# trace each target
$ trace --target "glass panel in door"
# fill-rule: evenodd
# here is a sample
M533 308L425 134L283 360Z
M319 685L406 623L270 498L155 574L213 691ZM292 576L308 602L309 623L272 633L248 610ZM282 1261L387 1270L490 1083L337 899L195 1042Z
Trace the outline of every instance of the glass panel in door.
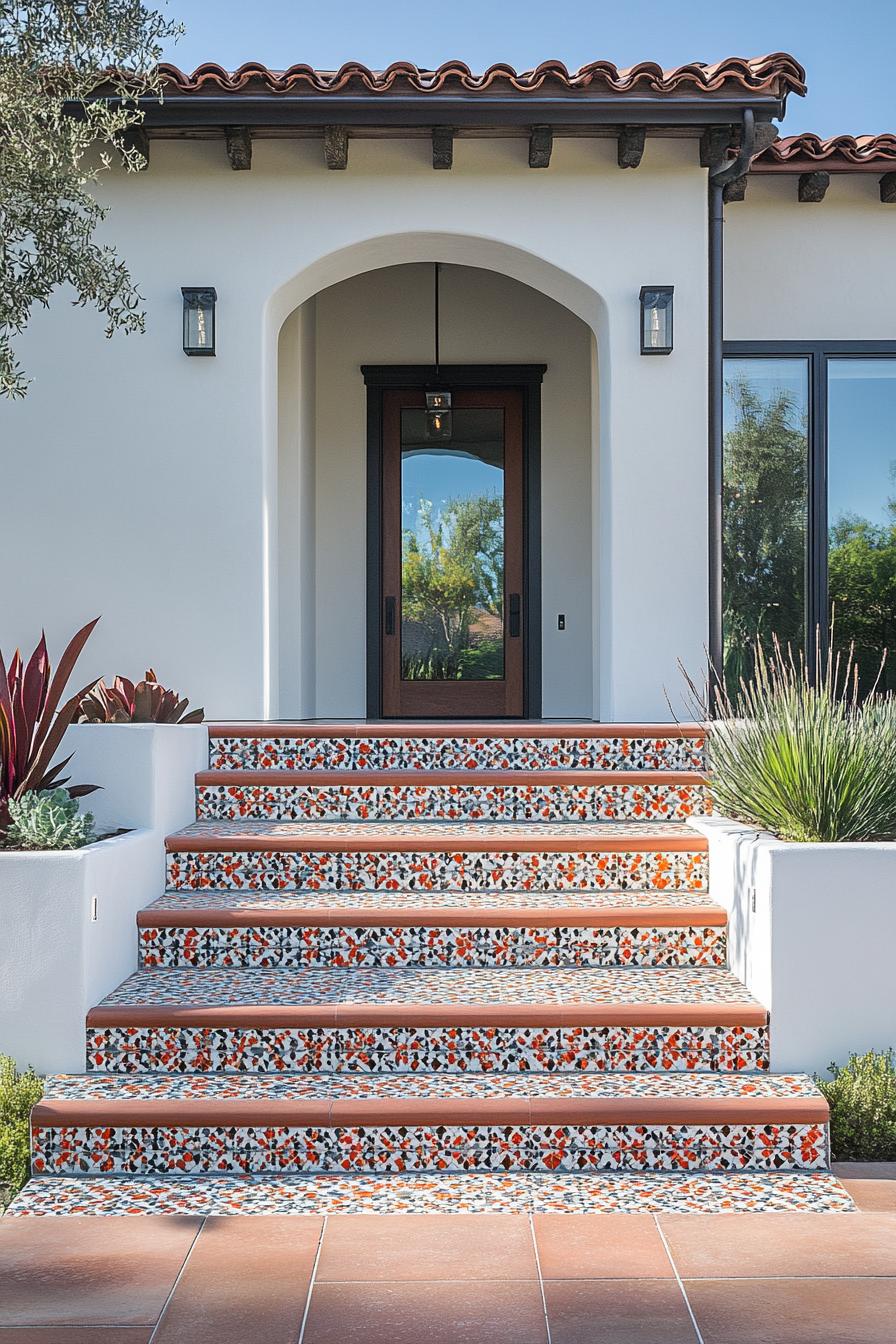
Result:
M403 682L490 681L505 677L504 589L505 585L505 465L503 408L454 408L451 439L429 441L424 409L405 407L401 412L401 580L400 675Z
M869 692L876 683L878 690L896 690L896 552L896 358L833 358L827 361L828 497L828 584L829 618L833 619L835 649L844 659L852 648L859 672L859 691Z

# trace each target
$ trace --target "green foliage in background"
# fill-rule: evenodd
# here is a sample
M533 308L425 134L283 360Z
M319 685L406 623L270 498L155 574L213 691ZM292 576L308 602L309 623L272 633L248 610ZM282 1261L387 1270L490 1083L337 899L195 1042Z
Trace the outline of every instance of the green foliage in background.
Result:
M880 1052L870 1051L862 1055L851 1055L846 1066L831 1065L832 1080L818 1080L818 1085L830 1106L831 1145L833 1159L841 1161L896 1161L896 1060L893 1049Z
M11 1058L0 1055L0 1212L28 1180L30 1147L29 1116L32 1107L41 1099L43 1082L30 1070L20 1074Z
M724 441L723 548L723 577L726 687L734 693L741 678L751 673L755 641L759 640L768 652L773 640L802 642L804 617L803 594L807 483L806 423L790 394L783 388L768 399L746 378L737 378L728 383L726 392L737 413Z
M128 140L128 132L143 120L134 100L161 90L157 67L164 41L181 30L138 0L0 0L0 394L23 397L28 381L14 354L13 341L25 328L35 305L47 306L52 293L62 285L71 285L76 305L94 305L106 318L106 333L143 330L144 320L127 267L110 245L96 242L96 230L108 212L95 197L93 186L115 158L130 172L144 166L143 157Z
M829 597L836 614L838 647L854 646L861 684L869 686L877 675L883 649L896 649L896 501L889 500L887 506L892 522L879 527L856 515L844 515L831 526L828 566ZM881 682L882 689L896 690L896 659L886 661Z
M800 648L804 641L806 541L808 493L806 418L792 394L782 387L769 396L743 376L728 381L726 392L732 411L724 442L723 541L724 647L726 689L734 697L741 681L752 673L755 643L758 639L767 655L772 653L774 640ZM830 523L828 565L829 602L836 615L837 647L845 653L852 646L862 688L867 690L879 674L883 650L896 648L896 499L888 501L890 521L881 527L858 515L845 514ZM896 691L896 659L885 665L879 688Z
M77 799L72 798L64 787L48 791L33 791L23 794L20 799L11 799L9 805L10 823L5 838L7 847L28 850L68 850L80 848L95 841L92 813L80 813Z
M448 500L436 514L430 501L421 499L414 528L404 528L402 540L402 619L417 623L425 630L431 645L427 653L409 655L406 664L412 679L426 679L427 664L453 669L453 677L467 677L462 661L470 650L472 621L481 611L500 618L503 605L504 573L504 541L503 500L500 495L484 495Z

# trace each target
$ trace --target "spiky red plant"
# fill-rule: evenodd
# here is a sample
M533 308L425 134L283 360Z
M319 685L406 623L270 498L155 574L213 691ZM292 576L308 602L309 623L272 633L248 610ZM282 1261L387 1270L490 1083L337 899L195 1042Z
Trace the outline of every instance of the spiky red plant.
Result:
M205 712L200 708L187 713L189 702L187 698L180 699L179 693L161 685L152 668L146 671L144 679L135 684L126 677L117 676L110 688L102 678L85 694L79 708L78 721L84 723L201 723Z
M67 729L75 719L82 698L92 683L80 690L59 707L59 703L83 648L97 622L98 617L83 627L70 641L52 674L44 632L27 663L16 649L8 670L0 653L0 833L8 826L8 801L29 791L56 788L68 784L60 775L71 759L71 755L55 765L51 763ZM67 790L73 798L94 791L96 785L78 785Z

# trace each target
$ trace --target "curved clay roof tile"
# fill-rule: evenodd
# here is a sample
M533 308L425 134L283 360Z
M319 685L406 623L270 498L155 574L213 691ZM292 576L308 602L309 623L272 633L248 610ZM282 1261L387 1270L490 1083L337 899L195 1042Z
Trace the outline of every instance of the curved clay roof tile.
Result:
M609 61L594 61L571 73L561 61L546 60L530 71L519 72L505 63L494 64L481 74L474 74L466 64L457 60L445 62L434 70L422 69L410 62L398 61L377 72L357 62L347 62L337 71L316 70L306 64L297 64L284 71L274 71L259 63L247 62L231 73L214 63L205 63L188 75L169 63L159 67L167 89L186 94L208 92L238 93L253 85L273 94L289 92L336 93L355 85L375 95L397 89L425 94L449 90L480 92L497 87L528 94L550 84L576 91L596 86L610 92L646 91L671 95L684 88L712 92L728 87L754 91L806 93L805 73L800 63L785 53L773 53L759 58L727 58L712 65L693 63L667 70L649 61L621 70Z
M754 162L762 164L785 164L799 160L822 164L835 162L861 164L896 161L896 135L890 134L853 136L845 134L823 139L812 132L780 139L772 144L756 157Z

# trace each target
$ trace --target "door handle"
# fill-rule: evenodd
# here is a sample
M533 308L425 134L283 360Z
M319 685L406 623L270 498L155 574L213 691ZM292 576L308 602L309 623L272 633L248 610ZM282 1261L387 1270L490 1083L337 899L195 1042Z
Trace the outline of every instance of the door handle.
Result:
M516 638L520 637L521 623L521 595L518 593L512 593L509 597L509 637Z
M394 636L395 632L396 604L396 598L388 595L385 599L384 622L385 636Z

